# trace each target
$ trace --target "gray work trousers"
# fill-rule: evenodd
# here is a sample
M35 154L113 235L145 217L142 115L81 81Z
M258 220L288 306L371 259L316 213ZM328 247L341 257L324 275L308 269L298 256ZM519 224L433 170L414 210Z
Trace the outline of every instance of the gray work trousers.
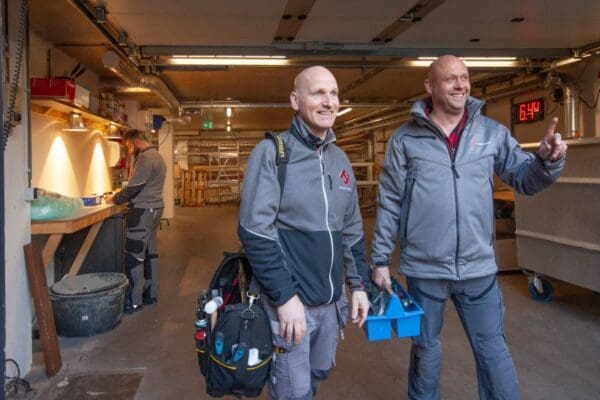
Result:
M279 325L276 309L264 300L264 308L271 321L274 347L281 349L274 356L274 360L270 372L269 385L269 400L309 400L313 399L321 383L327 379L335 364L335 356L339 338L340 322L345 325L348 313L348 301L344 291L342 295L336 304L327 304L316 307L305 307L307 327L306 333L300 344L288 343L279 334ZM338 320L338 313L336 307L339 311L339 315L342 321Z
M413 338L411 352L408 388L408 398L412 400L437 400L441 399L439 383L441 364L441 345L439 336L442 328L445 306L448 298L452 299L467 335L475 357L479 395L480 400L519 400L519 390L515 367L505 340L503 322L504 306L500 289L497 284L495 274L486 277L456 281L447 280L407 278L408 291L425 312L421 322L420 336Z
M142 296L144 291L152 298L158 298L158 257L156 236L163 209L164 208L150 209L133 208L128 211L127 216L126 245L125 244L126 256L126 273L130 283L126 298L126 303L130 305L138 305L142 304Z

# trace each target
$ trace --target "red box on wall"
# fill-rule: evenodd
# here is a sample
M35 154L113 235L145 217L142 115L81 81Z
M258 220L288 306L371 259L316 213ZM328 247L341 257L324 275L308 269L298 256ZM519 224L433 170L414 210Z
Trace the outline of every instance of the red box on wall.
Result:
M73 102L75 97L75 84L73 80L65 78L31 78L30 82L31 90L31 97L36 98L55 98L65 100L69 102Z

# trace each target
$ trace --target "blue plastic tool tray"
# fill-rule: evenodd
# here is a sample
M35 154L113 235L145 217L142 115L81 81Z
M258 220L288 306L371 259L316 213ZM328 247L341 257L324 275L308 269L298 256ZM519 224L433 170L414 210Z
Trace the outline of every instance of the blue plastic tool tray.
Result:
M423 311L419 305L401 288L400 296L395 293L391 295L384 314L380 316L368 315L365 327L365 331L369 341L375 341L392 339L392 328L398 338L412 337L420 335L420 321Z

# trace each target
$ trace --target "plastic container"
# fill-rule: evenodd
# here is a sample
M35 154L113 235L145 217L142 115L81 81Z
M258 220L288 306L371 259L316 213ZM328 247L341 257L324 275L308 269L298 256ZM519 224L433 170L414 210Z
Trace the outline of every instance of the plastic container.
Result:
M102 195L89 195L91 196L87 196L81 197L81 198L84 204L84 206L91 206L100 205L102 202Z
M384 314L380 316L368 315L365 327L365 332L369 341L388 340L392 338L392 329L398 338L402 338L416 336L420 335L420 321L423 311L419 305L403 290L401 295L405 301L401 301L397 294L391 295Z
M86 274L65 278L51 286L49 296L51 300L58 334L62 336L73 337L89 336L110 330L119 324L123 314L125 294L128 283L127 277L123 274L111 272Z

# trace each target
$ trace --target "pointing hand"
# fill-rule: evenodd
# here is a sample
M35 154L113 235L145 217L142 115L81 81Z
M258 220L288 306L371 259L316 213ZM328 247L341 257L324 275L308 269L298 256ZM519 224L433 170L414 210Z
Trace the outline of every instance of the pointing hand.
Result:
M545 161L551 161L553 162L565 156L567 149L567 145L562 140L560 133L555 133L555 129L558 123L558 118L554 117L551 121L546 134L540 144L538 154L541 159Z

